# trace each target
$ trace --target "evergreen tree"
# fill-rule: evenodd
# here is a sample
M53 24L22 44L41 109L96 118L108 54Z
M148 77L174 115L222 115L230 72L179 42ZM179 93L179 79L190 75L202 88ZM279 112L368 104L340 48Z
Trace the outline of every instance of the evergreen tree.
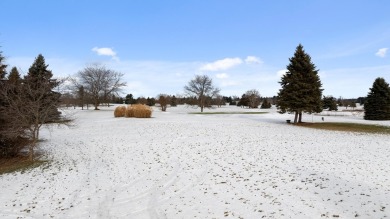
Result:
M20 74L16 67L13 67L11 70L9 76L8 74L8 79L9 83L11 83L15 85L20 83L21 79Z
M85 101L85 95L86 97L84 86L80 86L78 89L77 93L79 104L80 106L81 104L82 110L84 109Z
M136 101L133 96L132 94L127 94L125 98L125 103L128 104L135 104L136 102Z
M271 108L271 103L266 99L268 98L265 98L262 103L261 105L261 109L267 109Z
M322 101L323 103L323 109L328 109L330 111L337 111L338 109L336 98L332 96L324 96Z
M177 105L177 99L174 94L170 99L170 103L171 107L176 107Z
M2 56L2 51L0 51L0 80L5 79L6 75L6 71L7 65L5 65L5 57Z
M388 83L382 78L377 78L374 82L372 88L370 88L370 92L368 94L365 102L364 107L365 112L364 119L369 120L390 120L390 88Z
M48 65L45 64L45 60L43 56L39 54L29 69L27 76L25 78L26 81L31 84L35 84L35 87L40 86L43 82L43 84L47 84L47 83L51 84L51 87L55 87L55 83L52 82L55 80L51 80L51 79L53 75L51 71L47 69Z
M245 95L247 94L243 94L240 100L238 101L237 106L244 107L248 107L249 105L249 100L247 96Z
M287 67L287 72L282 78L280 83L282 88L279 91L277 105L279 113L293 112L295 115L294 123L302 122L302 112L310 113L322 111L322 99L321 101L322 94L321 83L316 66L312 63L311 58L303 49L303 45L299 44L295 52L293 57L289 59L290 63Z

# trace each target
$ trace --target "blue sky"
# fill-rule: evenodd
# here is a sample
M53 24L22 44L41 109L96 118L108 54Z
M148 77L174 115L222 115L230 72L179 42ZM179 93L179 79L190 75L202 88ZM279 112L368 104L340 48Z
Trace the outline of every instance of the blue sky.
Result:
M55 77L72 76L88 64L99 62L125 74L124 80L128 83L122 94L131 93L137 96L153 97L160 93L173 94L183 94L183 87L197 74L208 74L221 90L221 94L241 96L246 90L257 89L264 96L276 95L280 86L278 82L297 46L300 42L319 70L325 95L348 98L363 96L367 94L375 78L383 77L390 82L390 13L390 1L380 0L373 1L355 0L338 1L334 0L313 1L305 0L288 1L236 0L136 0L123 1L115 0L106 1L70 0L1 0L0 48L10 66L16 66L25 74L38 54L43 54Z

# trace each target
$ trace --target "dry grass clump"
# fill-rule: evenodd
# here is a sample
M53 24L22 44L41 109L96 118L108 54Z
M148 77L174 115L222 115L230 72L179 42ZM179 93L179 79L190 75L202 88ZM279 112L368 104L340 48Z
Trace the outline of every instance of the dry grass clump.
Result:
M131 105L127 106L126 110L125 117L145 118L151 118L152 112L152 108L146 105L138 104L134 104L136 105Z
M129 105L128 105L125 112L125 117L134 117L134 110L133 106Z
M119 106L115 108L114 115L116 117L124 117L126 113L126 106Z
M150 107L146 105L137 104L133 106L134 112L134 117L139 118L151 118L152 112L152 111L151 107Z

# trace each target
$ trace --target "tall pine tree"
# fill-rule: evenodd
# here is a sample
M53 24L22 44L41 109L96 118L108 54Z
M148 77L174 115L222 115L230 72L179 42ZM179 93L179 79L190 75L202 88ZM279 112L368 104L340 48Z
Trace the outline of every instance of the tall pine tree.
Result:
M307 113L322 112L322 99L321 101L322 94L321 83L316 66L312 63L311 58L303 49L303 45L299 44L295 52L293 57L289 59L290 63L287 67L287 72L282 78L280 82L282 88L279 91L277 105L279 113L283 113L290 112L295 113L294 123L302 122L302 113L305 112Z
M364 107L365 112L364 119L369 120L390 120L390 88L388 83L382 78L377 78L374 82L372 88L370 88L370 92L368 94L365 102Z
M20 83L21 81L21 77L19 72L16 67L13 67L10 72L8 76L8 80L10 84L11 83L15 85Z
M2 51L0 51L0 80L5 79L6 75L6 71L7 65L5 65L5 57L2 56Z

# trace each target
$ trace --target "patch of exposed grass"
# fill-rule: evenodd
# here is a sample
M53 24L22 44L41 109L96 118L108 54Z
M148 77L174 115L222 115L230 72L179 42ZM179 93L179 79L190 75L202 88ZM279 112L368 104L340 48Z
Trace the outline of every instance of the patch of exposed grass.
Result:
M19 157L9 158L4 158L0 159L0 175L7 173L15 172L18 171L22 171L22 172L30 169L35 168L47 162L47 161L42 160L38 160L30 161L28 157L24 156L17 156Z
M193 114L208 115L226 114L265 114L269 112L202 112L204 113L200 112L192 112L188 114Z
M324 123L303 123L297 124L297 126L301 126L311 128L328 130L339 131L357 132L370 133L375 133L390 134L390 127L388 126L374 125L368 124L348 123L322 122Z

